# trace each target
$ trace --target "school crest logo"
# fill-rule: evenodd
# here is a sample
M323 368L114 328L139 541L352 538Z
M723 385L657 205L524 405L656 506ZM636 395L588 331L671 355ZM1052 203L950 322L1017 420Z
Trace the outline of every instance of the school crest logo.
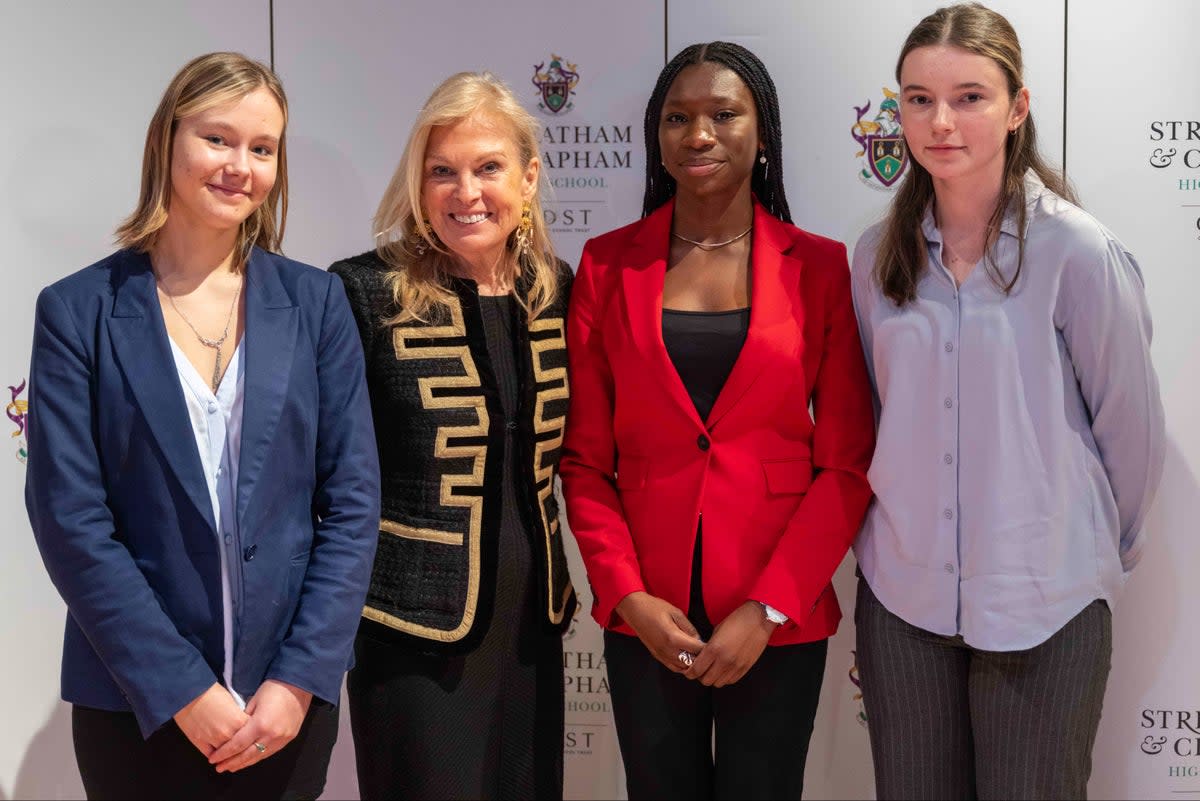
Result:
M859 179L874 189L889 190L899 181L908 165L908 156L899 119L898 94L883 86L884 97L873 117L869 117L872 106L870 99L863 107L854 106L858 118L849 131L861 149L856 154L860 161Z
M574 107L570 97L575 94L575 88L580 79L577 64L570 62L558 55L552 53L548 68L545 61L534 66L534 74L531 81L539 91L541 98L537 108L554 116L567 111Z
M854 660L848 672L850 682L854 685L855 691L852 696L852 700L857 704L857 709L856 720L863 728L867 727L867 717L863 701L863 697L856 658L856 651L851 650L851 653Z
M18 386L8 386L11 394L11 400L6 409L7 417L16 425L16 430L11 433L11 437L18 440L18 446L16 457L22 464L26 463L28 454L25 436L28 414L28 401L19 397L24 391L26 387L26 381L22 380Z

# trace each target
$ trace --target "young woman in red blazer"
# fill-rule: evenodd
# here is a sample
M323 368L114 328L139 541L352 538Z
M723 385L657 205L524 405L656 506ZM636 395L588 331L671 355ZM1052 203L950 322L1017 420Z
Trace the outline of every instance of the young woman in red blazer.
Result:
M572 394L561 468L569 520L583 556L594 596L593 615L603 627L616 725L632 798L799 797L829 638L841 617L830 580L856 534L871 494L866 477L875 438L871 395L853 311L845 247L792 226L780 174L781 143L777 93L761 61L739 45L718 42L687 47L663 69L646 111L647 182L642 220L588 242L578 271L567 326Z

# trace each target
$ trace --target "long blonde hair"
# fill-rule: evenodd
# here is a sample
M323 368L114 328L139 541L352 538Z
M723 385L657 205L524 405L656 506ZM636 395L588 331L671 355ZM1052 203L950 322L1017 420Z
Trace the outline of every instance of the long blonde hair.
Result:
M134 212L114 231L117 245L143 252L151 249L168 217L171 192L171 171L174 138L179 120L229 102L237 101L259 88L266 88L279 104L284 120L277 152L277 178L265 201L240 225L235 247L233 269L241 270L253 245L278 253L284 233L288 202L286 131L288 112L287 100L279 79L267 66L237 53L215 52L200 56L187 63L169 83L149 124L145 142L139 201Z
M507 86L493 74L464 72L450 76L435 89L417 116L397 168L383 196L374 219L378 255L390 269L389 279L398 313L386 324L398 324L411 321L432 322L441 318L453 296L448 281L453 263L451 254L426 225L420 210L425 153L432 128L453 125L481 110L510 126L523 169L540 156L538 145L540 125L520 104ZM522 305L531 321L556 300L558 264L540 206L541 177L530 200L532 229L530 245L526 256L518 258L515 232L509 236L506 256L519 286L527 287L524 297L516 293L517 302Z
M1074 203L1075 197L1062 174L1048 165L1038 151L1032 112L1007 139L1001 193L989 221L986 236L986 268L994 284L1007 295L1016 285L1023 261L1027 209L1024 177L1032 169L1049 190ZM1016 32L1005 17L975 2L942 7L920 21L907 37L896 64L897 82L905 59L912 50L925 46L950 45L991 59L1005 75L1010 100L1014 102L1024 84L1021 47ZM934 193L932 177L915 159L909 158L909 171L890 207L877 253L874 273L883 293L900 307L915 299L917 284L927 265L927 243L920 224ZM994 259L992 248L1007 210L1015 214L1019 233L1017 266L1010 279L1005 277Z

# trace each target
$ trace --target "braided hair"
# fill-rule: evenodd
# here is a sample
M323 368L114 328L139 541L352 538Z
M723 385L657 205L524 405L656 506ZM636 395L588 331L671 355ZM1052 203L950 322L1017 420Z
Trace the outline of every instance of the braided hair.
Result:
M718 63L734 72L747 86L754 99L766 162L755 161L751 181L752 192L770 214L786 222L792 222L785 195L782 177L782 139L778 97L774 83L762 62L752 52L738 44L718 41L690 45L678 53L661 71L646 108L644 127L646 154L646 180L642 216L648 215L676 194L676 183L664 166L658 137L660 118L667 93L680 72L686 67L708 62Z

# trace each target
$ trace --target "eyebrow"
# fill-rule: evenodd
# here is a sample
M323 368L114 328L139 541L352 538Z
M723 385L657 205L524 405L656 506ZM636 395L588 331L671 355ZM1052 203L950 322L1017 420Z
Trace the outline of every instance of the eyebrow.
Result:
M225 121L220 119L214 119L203 124L201 127L217 128L225 132L236 132L237 128ZM276 145L278 144L279 138L272 134L255 134L249 138L256 140L264 140Z
M952 87L957 90L964 89L983 89L987 88L984 84L977 82L963 82ZM908 84L902 88L901 92L912 91L931 91L927 88L918 84Z
M490 159L503 158L507 158L508 154L501 150L496 150L482 154L474 159L476 161L482 161ZM445 161L447 158L436 152L432 152L426 154L425 161L427 162L437 160Z
M714 95L706 95L698 98L690 98L686 97L674 99L664 99L664 106L702 102L720 105L731 105L744 104L743 100L732 96Z

